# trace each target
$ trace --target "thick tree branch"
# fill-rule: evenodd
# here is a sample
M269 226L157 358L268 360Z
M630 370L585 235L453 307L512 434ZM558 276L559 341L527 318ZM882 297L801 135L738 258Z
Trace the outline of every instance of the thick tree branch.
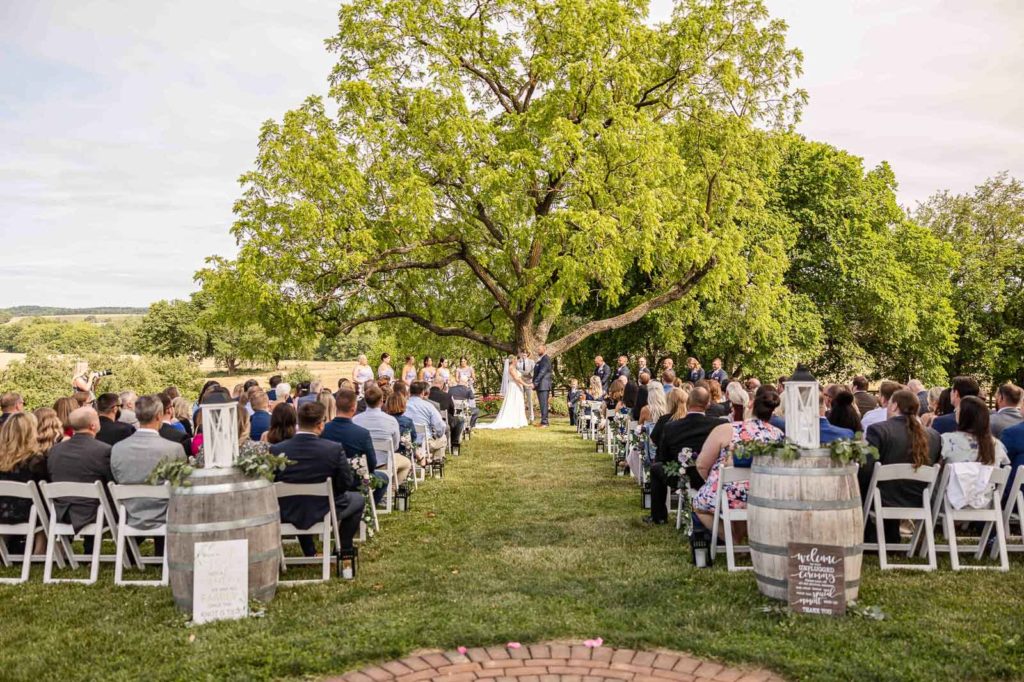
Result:
M459 254L459 258L465 262L477 277L484 285L504 312L512 319L513 313L511 309L511 303L504 289L491 272L470 253L467 243L463 242Z
M513 345L486 334L481 333L471 329L441 326L417 314L404 311L397 311L366 316L345 322L340 328L341 333L347 334L357 327L363 324L393 319L407 319L418 325L439 336L456 336L468 339L506 353L513 353L515 349Z
M602 332L622 328L637 321L651 311L678 300L688 293L714 266L716 262L712 256L703 266L691 268L684 278L662 293L639 304L625 313L612 317L587 323L557 340L547 344L549 354L556 357L592 335Z

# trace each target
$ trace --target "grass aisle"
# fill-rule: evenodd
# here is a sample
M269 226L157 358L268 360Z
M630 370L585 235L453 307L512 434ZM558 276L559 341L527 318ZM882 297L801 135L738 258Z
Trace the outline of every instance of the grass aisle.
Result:
M316 677L401 657L416 650L602 636L610 646L635 648L664 647L731 662L765 666L794 679L1000 679L1024 677L1024 569L1018 555L1011 573L952 574L947 567L933 575L865 571L861 603L880 606L887 616L882 622L856 616L833 620L760 612L767 601L758 595L752 575L691 568L682 539L670 527L646 528L640 523L639 492L630 482L613 477L611 460L562 428L477 433L462 457L450 463L445 481L432 481L413 496L411 513L382 518L383 534L362 550L359 581L280 590L264 617L192 628L176 613L167 590L113 587L109 568L96 586L42 586L38 568L28 586L0 586L0 677L6 679L232 679Z

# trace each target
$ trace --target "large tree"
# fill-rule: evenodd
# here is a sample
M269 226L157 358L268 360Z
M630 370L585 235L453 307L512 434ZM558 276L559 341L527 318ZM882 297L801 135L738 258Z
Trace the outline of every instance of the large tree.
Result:
M215 260L200 278L235 282L236 303L276 322L346 331L371 321L406 320L440 336L462 337L506 353L547 342L550 354L560 354L593 334L623 327L666 305L721 286L734 270L745 235L736 211L744 196L749 156L763 152L764 128L789 125L805 97L790 83L799 70L800 54L784 45L784 23L770 20L761 0L683 0L664 24L647 22L647 0L352 0L341 7L339 33L327 43L339 58L330 79L337 112L316 97L261 130L256 168L244 175L234 232L241 245L236 261ZM596 298L602 303L571 328L552 333L567 306ZM607 318L595 313L624 303L627 275L643 279L643 296L630 296L627 308Z

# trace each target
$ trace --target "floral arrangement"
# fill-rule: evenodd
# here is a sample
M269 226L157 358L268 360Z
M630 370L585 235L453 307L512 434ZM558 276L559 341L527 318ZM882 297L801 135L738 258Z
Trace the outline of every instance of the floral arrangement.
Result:
M273 455L263 443L264 447L244 448L233 465L250 478L264 478L272 481L276 472L284 470L287 465L295 463L284 455ZM165 482L169 483L174 487L188 487L192 484L188 479L195 469L201 467L203 462L201 455L187 458L163 458L151 472L146 480L148 484L155 485Z
M803 448L788 440L783 440L763 442L751 439L748 434L744 434L745 438L732 446L731 451L734 458L741 461L748 460L758 456L769 456L776 457L784 461L791 461L799 458ZM828 446L833 461L842 464L848 464L852 462L865 463L869 455L877 458L878 450L862 439L862 434L857 433L853 439L842 439L831 442Z

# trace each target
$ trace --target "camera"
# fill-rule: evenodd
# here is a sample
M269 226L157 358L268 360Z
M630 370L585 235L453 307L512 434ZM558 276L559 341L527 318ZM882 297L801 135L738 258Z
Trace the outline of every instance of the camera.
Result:
M99 378L109 376L113 374L112 370L108 369L106 370L94 372L94 377Z

